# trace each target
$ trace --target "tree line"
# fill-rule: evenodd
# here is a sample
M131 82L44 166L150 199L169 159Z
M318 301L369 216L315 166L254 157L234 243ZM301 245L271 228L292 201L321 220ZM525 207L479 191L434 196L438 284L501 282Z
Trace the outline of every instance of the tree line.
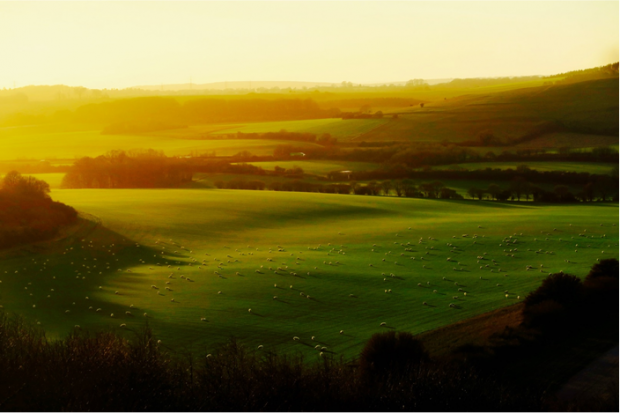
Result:
M50 187L47 183L32 177L25 177L16 171L11 171L0 181L0 249L12 247L32 242L47 240L56 236L61 228L76 221L77 213L73 208L62 203L53 201L49 196Z
M609 201L618 202L618 182L607 178L600 180L592 181L585 183L579 191L571 191L568 185L555 185L550 191L532 184L523 178L518 176L511 181L508 189L502 189L499 185L492 183L485 189L474 187L468 189L467 194L473 199L492 199L498 201L505 201L510 200L519 201L523 198L528 201L531 199L536 202L557 203L592 202L598 201L605 202Z
M319 147L304 147L287 144L287 150L283 151L278 146L274 150L273 158L285 160L290 158L290 153L304 152L307 159L323 159L381 163L391 165L397 164L404 165L410 168L418 168L456 164L488 162L539 162L543 161L558 162L585 162L618 163L618 151L613 148L602 147L588 151L574 150L567 148L562 148L556 153L550 153L543 149L521 149L512 151L506 150L499 154L490 151L484 154L478 150L460 146L450 143L431 143L415 144L400 142L362 142L356 143L349 142L343 144Z
M191 181L193 176L192 170L183 160L167 157L161 152L150 149L147 150L119 151L111 151L104 155L95 158L85 157L78 159L65 175L60 185L64 188L153 188L176 187Z
M375 196L391 196L416 198L447 199L459 200L464 198L455 190L447 187L442 183L437 181L416 185L412 180L401 180L377 182L373 181L363 184L355 182L347 183L335 183L325 184L303 181L298 179L287 181L277 181L268 183L258 180L248 180L236 178L228 181L219 180L214 182L215 188L224 189L265 190L295 192L307 192L337 194L345 194Z

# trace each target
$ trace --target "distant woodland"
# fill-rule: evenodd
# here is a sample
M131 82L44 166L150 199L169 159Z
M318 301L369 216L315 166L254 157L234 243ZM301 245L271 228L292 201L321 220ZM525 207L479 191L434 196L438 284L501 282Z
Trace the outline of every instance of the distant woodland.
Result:
M77 160L73 166L69 169L62 181L62 187L67 188L154 188L175 187L192 180L192 170L181 161L174 158L168 158L161 152L153 150L135 150L130 152L118 151L111 151L104 155L95 158L85 157Z
M49 186L46 182L30 177L23 177L17 172L13 171L8 173L0 183L0 249L7 248L31 242L46 240L54 237L61 228L76 221L77 213L73 208L59 202L54 202L49 196Z

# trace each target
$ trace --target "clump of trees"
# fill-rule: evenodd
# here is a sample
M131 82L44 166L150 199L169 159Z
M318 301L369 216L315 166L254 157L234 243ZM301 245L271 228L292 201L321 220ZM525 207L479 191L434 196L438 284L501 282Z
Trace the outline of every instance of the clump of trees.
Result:
M49 185L44 181L28 176L24 177L16 171L10 171L0 183L0 249L12 247L23 244L50 239L57 235L61 228L76 221L78 213L71 207L61 203L52 201L49 195Z
M618 320L617 299L619 291L618 260L614 259L605 259L594 265L583 282L580 278L562 272L548 276L539 288L528 295L525 300L523 312L524 316L524 324L529 327L537 328L545 334L556 334L561 330L568 328L574 328L600 322L602 317L606 320L613 319Z
M410 180L399 180L378 182L372 181L365 184L361 184L354 181L350 183L343 183L323 184L303 181L299 179L295 179L288 181L277 181L267 184L258 180L233 179L226 182L221 180L213 182L216 187L222 189L236 189L286 191L291 192L309 192L339 194L347 194L373 196L388 196L426 198L460 200L464 198L454 190L446 187L443 183L437 181L416 185ZM289 178L296 178L295 168L287 170L280 168Z
M190 167L180 160L166 157L161 151L150 150L116 151L111 151L104 155L95 158L85 157L77 160L64 177L61 184L63 188L153 188L176 187L192 181L193 172Z
M618 181L609 176L601 175L589 175L593 180L583 185L581 190L576 192L572 192L568 185L555 185L552 190L548 190L544 189L539 186L532 184L520 176L516 176L509 184L508 189L502 189L499 185L492 183L485 189L474 187L468 189L467 194L473 199L481 200L485 198L501 201L511 200L520 201L522 198L528 201L531 199L536 202L555 203L568 203L601 201L602 202L613 201L618 202Z

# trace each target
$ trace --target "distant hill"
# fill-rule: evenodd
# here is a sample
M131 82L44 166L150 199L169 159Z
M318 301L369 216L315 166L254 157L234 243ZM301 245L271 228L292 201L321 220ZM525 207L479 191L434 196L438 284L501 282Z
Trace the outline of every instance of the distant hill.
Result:
M405 110L391 111L400 117L359 137L360 141L459 142L478 140L482 134L493 136L493 141L505 144L521 140L539 138L547 134L568 133L574 138L576 134L607 136L610 144L618 145L618 109L618 78L614 78L567 84L561 84L512 90L504 92L481 94L471 94L426 104L421 108L418 104Z
M144 85L135 86L134 89L161 91L214 90L239 89L271 89L275 88L286 89L297 89L319 87L328 87L337 86L337 83L319 82L291 81L228 81L226 82L217 82L198 84L187 83L181 84Z

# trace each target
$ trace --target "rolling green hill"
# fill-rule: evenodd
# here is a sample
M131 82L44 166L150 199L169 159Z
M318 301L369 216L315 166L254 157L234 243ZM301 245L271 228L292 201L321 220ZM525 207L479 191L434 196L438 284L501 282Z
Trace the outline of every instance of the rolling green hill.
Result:
M550 122L557 124L561 131L585 135L592 134L607 136L606 144L618 144L618 79L605 79L566 85L546 86L513 90L499 93L466 95L428 104L424 108L416 107L400 112L400 118L392 121L361 136L358 140L370 141L459 142L477 139L482 132L491 133L501 140L506 141L519 138L539 130ZM535 144L535 141L523 145Z
M315 357L314 345L324 346L338 355L354 356L372 333L388 329L422 332L519 301L549 273L563 270L583 277L597 258L618 258L617 205L542 206L296 193L186 189L180 190L53 190L54 198L75 207L89 218L59 242L4 253L0 262L0 305L42 325L51 337L64 336L74 328L127 330L128 335L147 321L165 345L175 349L202 350L235 335L245 344Z

